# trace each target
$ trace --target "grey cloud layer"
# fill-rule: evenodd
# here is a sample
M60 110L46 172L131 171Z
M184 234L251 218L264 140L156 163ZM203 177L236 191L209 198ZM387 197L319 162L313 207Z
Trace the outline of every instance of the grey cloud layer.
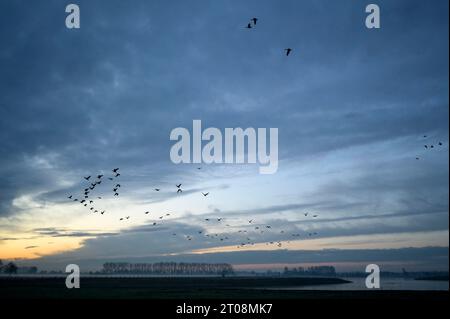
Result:
M157 1L135 1L130 7L122 1L78 1L82 10L82 28L76 32L64 28L64 3L53 1L42 3L3 1L0 5L0 147L0 216L11 216L21 213L11 202L20 195L32 194L38 202L54 203L63 200L75 187L61 186L61 179L77 182L81 176L120 166L130 187L140 187L145 180L158 186L179 178L184 173L169 162L169 131L177 126L190 127L193 119L201 119L205 126L226 127L280 127L280 160L293 162L357 146L386 142L386 155L398 154L395 142L401 140L414 141L424 134L445 142L445 150L417 170L413 163L397 160L387 163L381 153L358 169L361 178L351 176L332 179L311 194L305 203L254 209L245 207L239 212L223 212L230 216L272 213L292 213L304 209L317 209L321 214L336 213L339 217L321 220L322 236L419 231L448 230L448 2L437 0L431 6L424 1L379 1L382 11L382 29L371 33L364 28L364 4L351 1L202 1L191 2L179 1L163 4ZM244 29L245 21L256 14L262 22L251 33ZM333 229L329 224L360 221L357 228ZM403 218L404 224L391 226L377 221L389 217ZM295 48L294 55L287 60L282 54L286 45ZM90 235L77 232L55 234L61 236ZM412 146L421 149L423 143L419 140ZM120 235L101 238L95 241L110 240ZM173 243L175 251L187 248ZM156 201L170 199L163 193ZM363 219L377 220L372 226ZM147 200L136 195L137 202ZM268 217L269 221L284 220Z

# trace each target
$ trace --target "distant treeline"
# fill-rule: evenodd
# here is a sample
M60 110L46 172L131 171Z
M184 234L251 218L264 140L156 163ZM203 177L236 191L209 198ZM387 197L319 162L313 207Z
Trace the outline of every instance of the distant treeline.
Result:
M33 266L34 267L19 267L13 262L9 262L5 264L4 265L2 260L0 260L0 274L10 274L8 275L17 274L35 274L38 272L38 268Z
M218 264L202 263L178 263L172 262L150 263L138 263L134 264L130 263L116 263L112 262L110 263L105 263L103 266L102 272L108 274L144 274L167 275L225 275L234 274L233 268L230 264L222 263Z

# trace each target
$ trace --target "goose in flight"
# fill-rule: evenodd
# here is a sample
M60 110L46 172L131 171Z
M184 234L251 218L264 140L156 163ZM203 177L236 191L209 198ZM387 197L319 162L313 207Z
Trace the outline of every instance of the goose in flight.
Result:
M153 189L158 192L161 190L158 188Z
M177 193L182 193L182 189L179 188L177 191Z
M149 213L149 211L145 212L146 215L150 214Z
M249 29L252 29L253 28L251 23L248 23L247 27L245 28Z
M181 184L176 185L177 188L179 188L183 185Z
M117 172L119 169L120 168L116 168L112 170L112 172L117 173Z
M205 193L202 192L202 195L205 197L209 195L209 192Z
M105 175L98 175L97 178L100 179Z
M286 56L289 56L293 50L294 49L288 48L286 50L285 48L286 54Z
M86 176L88 177L84 177L84 179L90 181L88 180L92 177L90 176Z
M256 26L258 19L259 18L252 18L251 20L255 26Z

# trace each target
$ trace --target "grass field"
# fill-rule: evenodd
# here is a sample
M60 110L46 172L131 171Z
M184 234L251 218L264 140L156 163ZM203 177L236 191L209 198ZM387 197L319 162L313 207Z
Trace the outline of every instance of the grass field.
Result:
M211 277L125 278L95 278L91 277L81 278L81 289L67 289L65 285L65 278L13 277L2 277L0 281L0 288L5 299L299 299L380 299L448 299L448 292L378 291L337 291L277 290L276 288L296 287L316 285L335 284L344 284L348 281L336 278L275 278L241 277L225 278Z

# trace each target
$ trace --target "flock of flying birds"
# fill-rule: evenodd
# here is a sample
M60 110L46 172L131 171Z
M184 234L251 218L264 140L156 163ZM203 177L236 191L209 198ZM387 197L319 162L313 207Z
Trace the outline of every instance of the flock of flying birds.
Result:
M424 148L428 150L433 150L437 148L438 147L442 147L443 145L443 143L442 142L438 142L435 147L435 144L426 144L425 143ZM425 135L422 137L426 140L429 138L427 137L429 136ZM421 159L418 155L416 158L416 160L420 160Z
M246 238L236 248L246 247L265 242L266 245L275 245L282 248L283 242L289 243L291 240L275 241L266 242L262 240L258 240L255 236L270 232L279 236L289 236L289 239L297 240L303 236L299 233L289 233L285 230L281 229L276 230L270 225L255 223L255 219L251 219L244 222L245 227L243 227L242 222L238 225L233 225L226 223L226 219L222 217L216 217L214 218L205 218L203 222L216 228L218 227L229 229L230 231L219 233L208 233L203 229L199 230L194 234L180 235L190 242L195 238L202 236L211 240L215 239L221 242L225 242L229 240L233 233L241 236L241 238ZM72 195L68 195L68 199L78 202L89 210L90 212L95 213L105 214L106 210L101 210L94 206L103 196L94 195L97 186L101 184L109 184L111 188L111 193L114 197L118 197L121 186L118 180L121 175L118 167L111 170L111 175L107 177L103 174L85 176L84 180L88 183L82 191L82 197L76 198ZM167 213L157 217L157 221L151 223L152 226L157 226L162 224L164 219L170 218L171 214ZM425 144L424 149L431 150L443 146L442 141L435 144ZM177 194L183 193L182 184L175 184L174 192ZM317 214L303 213L304 217L309 217L314 219L320 217ZM312 237L319 234L316 232L309 232L304 234L304 238ZM120 217L120 221L130 220L131 216ZM203 197L209 196L210 192L200 192ZM154 188L154 192L160 192L162 188ZM146 211L143 215L149 215L150 211ZM425 135L423 137L426 141L429 137ZM176 232L171 236L179 236ZM201 170L201 166L196 169ZM417 161L421 158L416 157ZM237 238L233 235L233 239Z
M290 235L284 230L276 230L270 225L256 223L254 219L245 220L246 227L242 227L242 224L238 225L232 225L229 223L225 223L226 219L222 217L216 217L214 218L203 218L205 223L214 227L225 227L231 231L220 233L208 233L203 229L196 231L194 234L180 235L189 241L202 236L211 240L215 239L220 242L225 242L229 240L233 233L240 235L245 239L236 247L240 248L254 245L260 241L256 240L255 235L260 235L264 233L270 232L281 235ZM118 197L121 184L116 181L121 175L118 168L113 168L111 176L105 177L104 173L96 176L90 175L83 178L87 184L81 192L82 196L79 198L69 194L68 199L74 202L78 202L85 207L92 213L99 213L103 216L107 211L99 209L95 206L103 197L93 193L98 185L110 183L111 193L114 197ZM171 217L169 212L158 217L155 216L156 221L151 222L152 226L163 225L163 220ZM282 248L282 241L269 241L265 245L275 245ZM176 189L176 194L181 194L183 191L181 183L175 185ZM289 239L298 239L302 236L298 233L291 233ZM304 217L319 218L317 214L304 213ZM305 237L312 237L318 235L316 231L305 234ZM121 221L129 220L132 216L125 216L118 219ZM203 197L209 196L210 192L200 192ZM162 188L154 188L154 192L160 192ZM150 215L150 211L145 211L143 215ZM173 233L172 236L180 236L176 233ZM290 240L285 241L289 244ZM199 166L198 170L202 170Z

